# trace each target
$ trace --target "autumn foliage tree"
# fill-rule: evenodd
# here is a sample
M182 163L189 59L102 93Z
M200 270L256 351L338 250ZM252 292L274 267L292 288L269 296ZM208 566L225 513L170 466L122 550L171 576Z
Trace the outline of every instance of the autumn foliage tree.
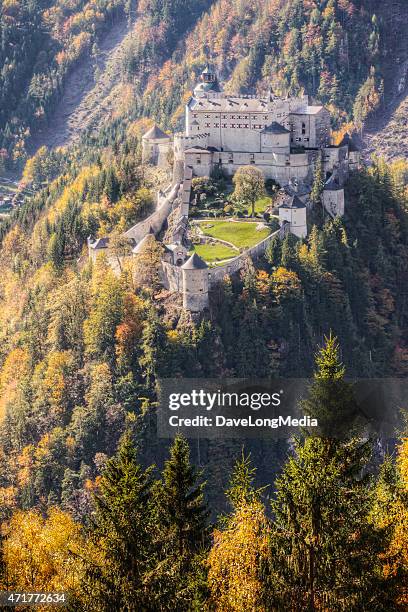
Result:
M249 204L251 207L251 213L254 218L255 214L255 202L265 194L265 183L262 171L254 166L243 166L238 169L233 178L233 182L235 187L234 191L234 195L236 199L244 204Z

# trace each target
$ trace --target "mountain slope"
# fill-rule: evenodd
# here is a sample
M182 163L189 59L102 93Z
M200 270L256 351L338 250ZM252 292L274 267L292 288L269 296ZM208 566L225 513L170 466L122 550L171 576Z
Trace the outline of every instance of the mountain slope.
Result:
M41 145L50 148L66 145L78 140L82 131L87 128L98 114L105 115L107 99L115 85L118 78L116 67L122 52L122 46L129 29L128 23L124 17L114 24L110 30L101 40L96 57L87 56L74 68L66 80L61 99L45 128L37 130L30 143L30 151L35 152Z

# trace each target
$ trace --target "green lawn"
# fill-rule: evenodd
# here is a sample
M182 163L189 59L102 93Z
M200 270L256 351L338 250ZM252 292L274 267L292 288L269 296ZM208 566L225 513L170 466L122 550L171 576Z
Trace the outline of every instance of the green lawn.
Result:
M259 214L261 214L270 206L272 202L272 198L268 196L266 196L256 201L255 206L255 212ZM249 206L249 211L250 213L251 209Z
M227 241L239 248L247 248L255 245L268 236L270 232L269 228L265 228L257 232L257 222L230 222L222 220L215 220L213 221L202 221L198 223L204 234L223 240Z
M212 263L218 260L230 259L238 255L238 251L220 243L215 244L202 244L194 245L194 249L197 254L208 263Z

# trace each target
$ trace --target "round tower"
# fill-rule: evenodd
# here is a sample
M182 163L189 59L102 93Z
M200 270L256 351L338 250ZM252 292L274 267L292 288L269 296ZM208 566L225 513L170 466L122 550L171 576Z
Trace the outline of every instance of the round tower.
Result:
M209 302L208 289L208 266L195 252L181 267L183 280L183 307L192 312L200 312L208 307Z
M142 137L142 163L150 163L164 168L167 164L166 158L170 145L171 140L168 134L164 133L155 123Z

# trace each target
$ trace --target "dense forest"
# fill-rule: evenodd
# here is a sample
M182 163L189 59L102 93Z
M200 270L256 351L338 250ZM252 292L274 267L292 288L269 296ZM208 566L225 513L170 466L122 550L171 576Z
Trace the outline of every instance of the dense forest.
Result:
M407 432L396 432L397 443L387 444L355 437L340 441L304 437L291 441L203 441L200 447L179 437L171 444L156 438L156 380L161 377L314 377L305 411L330 410L330 386L334 378L345 415L354 395L344 377L404 377L408 375L408 164L404 159L388 165L381 159L351 175L346 187L346 214L342 219L325 219L317 198L307 239L273 239L263 259L248 262L240 275L226 279L211 293L210 310L199 320L182 311L179 298L162 289L157 274L158 250L152 247L141 262L128 262L116 275L103 257L93 264L87 257L87 237L110 235L113 254L124 255L122 232L151 212L157 188L167 177L141 163L141 136L154 119L172 130L181 126L184 101L207 59L213 62L229 91L273 90L281 95L305 92L329 106L339 138L345 130L358 129L387 96L388 68L395 44L383 5L375 0L201 0L90 1L3 0L0 11L0 172L21 169L23 182L36 192L0 224L0 506L2 526L0 574L3 589L70 591L72 610L214 610L223 611L354 610L405 610L408 600L406 585L408 567ZM49 151L43 146L29 159L30 134L47 122L63 94L65 78L85 54L96 53L99 39L117 18L135 23L119 68L124 94L132 102L95 132L85 132L77 145Z
M94 482L82 467L88 504L94 511L85 513L82 524L74 519L73 509L85 509L84 497L73 499L72 492L81 477L68 469L64 478L64 501L62 508L55 505L14 512L3 533L1 577L3 589L67 592L72 610L170 611L175 610L265 611L296 610L374 610L387 612L407 609L407 439L399 444L396 464L387 457L375 478L369 466L374 441L349 436L341 440L311 437L295 440L293 450L272 488L255 486L256 470L244 450L234 465L226 492L228 511L211 524L205 494L208 486L203 473L192 467L188 442L178 435L160 473L155 466L142 467L133 441L138 427L136 419L129 419L117 452L110 460L100 452L95 458L101 474ZM336 406L336 418L346 418L354 404L353 387L345 381L336 340L330 336L318 354L315 375L303 410L316 417ZM37 446L36 455L49 465L46 444ZM21 461L20 481L29 470L28 462ZM94 380L94 388L107 383ZM97 402L95 389L91 401Z

